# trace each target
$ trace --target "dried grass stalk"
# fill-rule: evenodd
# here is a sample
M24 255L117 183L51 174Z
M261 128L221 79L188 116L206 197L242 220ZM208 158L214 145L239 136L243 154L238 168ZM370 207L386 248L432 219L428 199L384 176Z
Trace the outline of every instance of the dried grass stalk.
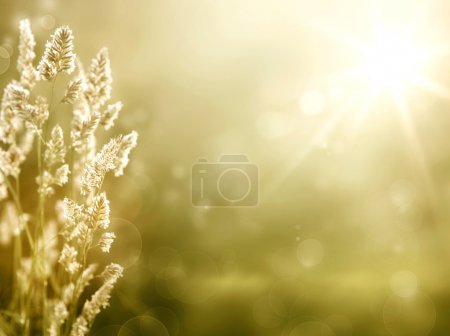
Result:
M14 80L5 87L1 101L0 120L0 244L12 247L13 265L11 301L7 310L0 312L0 335L25 335L76 336L87 335L95 318L108 304L114 286L123 273L123 268L119 264L111 263L98 273L99 265L88 258L88 254L93 248L108 254L116 236L109 228L110 220L110 203L102 187L108 172L120 177L128 164L130 152L136 146L137 132L116 136L97 149L99 125L107 130L113 127L123 106L121 102L105 105L111 97L112 78L108 53L104 47L94 58L86 74L74 52L72 31L67 27L58 27L46 44L44 53L37 68L34 64L35 56L35 40L28 20L22 20L19 26L20 36L17 68L20 74L19 80ZM35 209L29 213L24 212L20 195L20 182L22 165L31 154L36 154L36 200ZM60 73L72 74L77 66L77 75L68 83L64 96L56 101L73 106L73 117L70 129L66 130L56 122L57 117L53 94L56 79ZM94 277L101 277L102 283L92 296L83 302L83 294ZM51 89L47 97L34 94L33 90L38 81L51 81ZM54 213L47 210L55 207Z

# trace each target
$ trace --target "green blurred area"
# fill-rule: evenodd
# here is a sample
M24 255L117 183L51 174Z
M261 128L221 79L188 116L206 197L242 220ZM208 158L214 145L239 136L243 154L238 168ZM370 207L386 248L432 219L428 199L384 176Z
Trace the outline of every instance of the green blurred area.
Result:
M369 35L373 1L222 0L76 1L1 1L0 6L0 46L13 49L9 67L4 57L0 59L0 83L2 89L15 75L19 19L29 18L38 43L37 58L41 57L44 43L55 27L68 24L74 31L76 52L86 65L102 46L108 47L114 76L113 99L125 103L116 131L138 130L140 137L125 176L106 185L119 235L111 256L128 267L109 308L96 319L93 335L114 335L122 324L133 325L142 316L143 335L247 336L296 335L447 335L450 331L450 286L448 282L450 274L450 145L448 141L450 118L448 99L412 86L406 93L414 132L406 128L391 97L382 94L374 103L356 133L352 127L364 109L365 95L364 82L344 82L332 87L324 78L355 63L357 56L304 23L313 19L338 31L362 39ZM254 208L198 208L191 206L191 166L202 156L215 163L224 154L244 154L260 168L260 204ZM398 23L418 12L424 29L429 30L430 39L444 41L449 37L448 13L450 9L448 1L396 1L378 1L387 19ZM325 104L320 114L303 114L297 100L311 89L322 93ZM429 66L429 77L450 89L448 55L444 55Z

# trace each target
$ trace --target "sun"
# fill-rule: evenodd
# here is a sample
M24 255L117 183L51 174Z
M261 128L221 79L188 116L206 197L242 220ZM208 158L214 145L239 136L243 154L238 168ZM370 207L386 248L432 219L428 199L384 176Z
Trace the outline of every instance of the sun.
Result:
M408 99L414 95L415 102L423 98L420 91L431 93L435 97L450 100L450 90L430 78L431 69L439 58L449 53L450 47L446 42L438 43L424 24L419 25L416 21L408 22L398 22L393 26L389 26L382 20L376 20L370 24L370 32L365 35L367 39L361 40L347 34L340 34L335 28L320 24L315 21L310 25L313 29L325 35L339 45L340 49L348 49L349 59L355 60L353 66L340 72L329 75L326 83L332 87L348 86L348 99L350 103L332 120L324 128L329 136L344 117L349 121L349 139L356 139L359 134L363 134L364 126L369 116L372 112L379 115L386 111L395 112L398 118L399 129L403 133L410 157L418 177L424 185L426 195L434 210L438 204L433 181L424 150L417 132L414 117L414 107L409 105ZM392 101L394 110L388 101ZM362 106L356 106L353 102L356 102ZM381 104L376 103L381 100Z
M322 21L315 18L303 18L305 26L322 41L323 36L328 43L325 49L335 67L344 64L346 68L338 68L321 76L313 81L325 92L337 92L336 98L330 93L331 111L323 120L322 124L306 146L285 164L285 169L269 189L271 194L319 143L332 138L334 134L338 134L347 142L357 141L358 137L366 134L364 130L368 123L383 119L385 115L393 113L397 116L399 131L403 134L414 170L424 186L426 195L433 207L437 204L433 181L419 136L416 131L414 116L414 106L409 106L408 98L414 97L415 102L428 98L424 93L430 93L433 97L450 100L450 89L430 78L439 60L450 53L450 45L445 41L440 41L440 34L428 28L433 27L429 22L416 19L421 15L410 15L404 20L389 21L384 19L379 9L366 24L348 34L349 28L345 25L347 33L343 33L338 27L329 25L328 21ZM318 114L326 102L318 94L311 91L303 95L299 103L302 110L311 115ZM334 132L341 127L340 132ZM375 8L378 2L374 1Z
M445 43L437 43L431 33L426 30L424 26L419 26L414 22L407 22L390 25L381 20L372 23L365 39L357 38L350 34L340 33L336 27L332 27L312 19L306 24L314 31L326 37L339 46L340 51L345 49L349 59L355 60L353 66L329 74L326 79L329 85L335 86L347 83L361 83L368 87L367 96L373 99L384 93L393 94L405 94L408 89L415 86L436 95L450 99L450 94L449 90L429 78L430 69L437 59L449 53L449 45Z
M372 89L379 91L387 90L393 93L406 90L408 86L418 84L424 76L428 63L430 57L428 48L421 44L410 35L404 32L391 29L380 29L376 32L374 40L367 43L361 44L359 52L363 55L359 76L368 81Z

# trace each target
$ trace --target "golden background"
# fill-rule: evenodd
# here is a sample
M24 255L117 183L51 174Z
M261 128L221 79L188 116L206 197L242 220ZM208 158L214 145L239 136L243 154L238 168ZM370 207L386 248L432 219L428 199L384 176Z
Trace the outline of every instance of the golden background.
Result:
M103 45L109 49L114 81L112 99L124 101L118 130L136 129L141 134L125 176L107 185L118 234L110 257L127 266L125 277L120 281L110 307L97 318L92 335L114 335L124 323L132 324L149 316L141 335L164 336L241 336L447 335L450 331L450 210L450 156L449 55L444 52L426 64L427 76L440 86L405 85L403 96L407 106L402 108L385 89L370 102L367 78L334 80L333 75L358 63L361 57L346 42L346 38L368 40L376 11L384 21L397 26L416 18L418 32L429 44L444 44L449 38L449 1L280 0L4 1L0 1L0 79L1 89L15 76L19 19L29 18L37 40L37 59L41 57L45 41L59 25L69 25L75 36L75 50L86 65ZM224 154L246 154L260 169L260 205L249 208L196 208L191 205L190 167L202 156L213 162ZM396 50L387 50L386 58L399 57ZM404 62L414 55L404 53Z

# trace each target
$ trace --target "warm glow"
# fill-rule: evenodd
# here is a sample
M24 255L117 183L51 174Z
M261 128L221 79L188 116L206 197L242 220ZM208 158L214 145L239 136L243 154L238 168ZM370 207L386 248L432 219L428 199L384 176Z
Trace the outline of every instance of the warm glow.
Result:
M376 37L373 42L368 44L363 47L363 53L365 57L365 61L362 67L362 71L361 75L370 80L370 84L376 89L383 89L396 90L403 89L409 84L416 82L423 72L427 60L425 47L421 47L420 44L413 40L411 36L393 31L378 32Z

